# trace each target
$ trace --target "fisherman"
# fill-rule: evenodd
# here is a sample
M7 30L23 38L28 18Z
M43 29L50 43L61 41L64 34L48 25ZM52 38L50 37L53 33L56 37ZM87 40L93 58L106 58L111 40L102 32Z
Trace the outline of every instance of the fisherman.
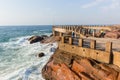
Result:
M72 32L72 38L76 37L75 36L75 34L73 30Z
M56 49L52 43L51 45L50 52L55 52Z
M101 32L100 37L104 37L105 33L103 29L100 31L100 34Z

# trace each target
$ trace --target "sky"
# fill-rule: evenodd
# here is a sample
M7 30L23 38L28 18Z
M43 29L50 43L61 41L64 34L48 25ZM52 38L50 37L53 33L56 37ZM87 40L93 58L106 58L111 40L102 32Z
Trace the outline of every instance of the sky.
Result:
M0 0L0 25L69 25L90 24L120 24L120 0Z

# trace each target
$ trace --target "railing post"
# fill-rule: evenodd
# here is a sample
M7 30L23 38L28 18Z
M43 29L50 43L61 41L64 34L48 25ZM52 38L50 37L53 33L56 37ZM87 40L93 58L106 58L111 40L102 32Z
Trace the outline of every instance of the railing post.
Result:
M90 44L90 48L95 49L96 47L96 40L91 40Z
M106 44L105 51L109 53L110 55L109 59L109 63L113 63L113 59L112 46L112 42L107 42Z
M61 38L61 43L64 43L65 40L64 39L66 38L62 37Z
M79 39L79 41L78 46L82 47L83 45L83 39Z
M72 26L68 26L70 27L70 32L72 30L71 27Z
M67 25L67 27L67 32L69 29Z
M70 27L68 25L68 29L70 32Z
M95 30L93 28L93 37L95 37Z
M74 30L72 26L72 32Z
M106 52L110 52L111 54L112 50L112 42L107 42L106 45L105 50Z
M75 27L74 32L77 32L77 29Z
M59 36L62 37L62 32L59 32Z
M72 38L70 36L69 40L69 44L72 45Z

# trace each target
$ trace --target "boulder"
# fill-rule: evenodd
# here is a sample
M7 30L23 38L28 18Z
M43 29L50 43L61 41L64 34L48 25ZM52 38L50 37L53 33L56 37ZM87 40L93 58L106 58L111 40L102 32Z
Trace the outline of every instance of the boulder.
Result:
M52 34L49 36L52 37L54 35Z
M112 31L108 32L105 34L105 38L113 38L117 39L120 38L120 29L113 29Z
M104 37L107 38L113 38L118 39L120 36L120 32L116 31L111 31L113 32L107 32Z
M46 55L42 52L38 54L38 57L42 57Z
M28 41L30 41L30 44L37 42L42 41L44 38L40 36L33 36L29 38Z
M45 39L49 37L46 35L42 35L40 36L44 38Z

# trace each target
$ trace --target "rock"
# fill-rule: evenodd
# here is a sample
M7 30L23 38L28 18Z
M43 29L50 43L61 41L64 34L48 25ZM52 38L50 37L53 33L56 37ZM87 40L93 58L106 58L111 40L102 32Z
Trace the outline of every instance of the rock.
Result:
M51 46L50 52L55 52L56 48L52 47Z
M42 75L45 79L46 80L119 80L120 78L120 68L118 68L118 67L114 65L114 68L113 65L101 63L91 59L82 57L75 54L70 53L62 51L62 50L57 49L55 53L52 56L48 62L44 67L42 70Z
M42 57L46 55L45 54L41 52L41 53L38 54L38 57Z
M33 36L29 38L28 41L30 41L30 44L37 42L42 41L44 38L40 36Z
M52 37L54 35L52 34L49 36Z
M57 36L53 36L48 38L47 38L41 41L41 43L47 43L59 41L61 40L61 37Z
M44 38L45 39L49 37L46 35L42 35L40 36Z
M116 30L114 30L110 32L108 32L105 34L105 38L113 38L117 39L120 38L120 29Z
M28 41L29 41L35 37L36 36L33 36L29 38Z

